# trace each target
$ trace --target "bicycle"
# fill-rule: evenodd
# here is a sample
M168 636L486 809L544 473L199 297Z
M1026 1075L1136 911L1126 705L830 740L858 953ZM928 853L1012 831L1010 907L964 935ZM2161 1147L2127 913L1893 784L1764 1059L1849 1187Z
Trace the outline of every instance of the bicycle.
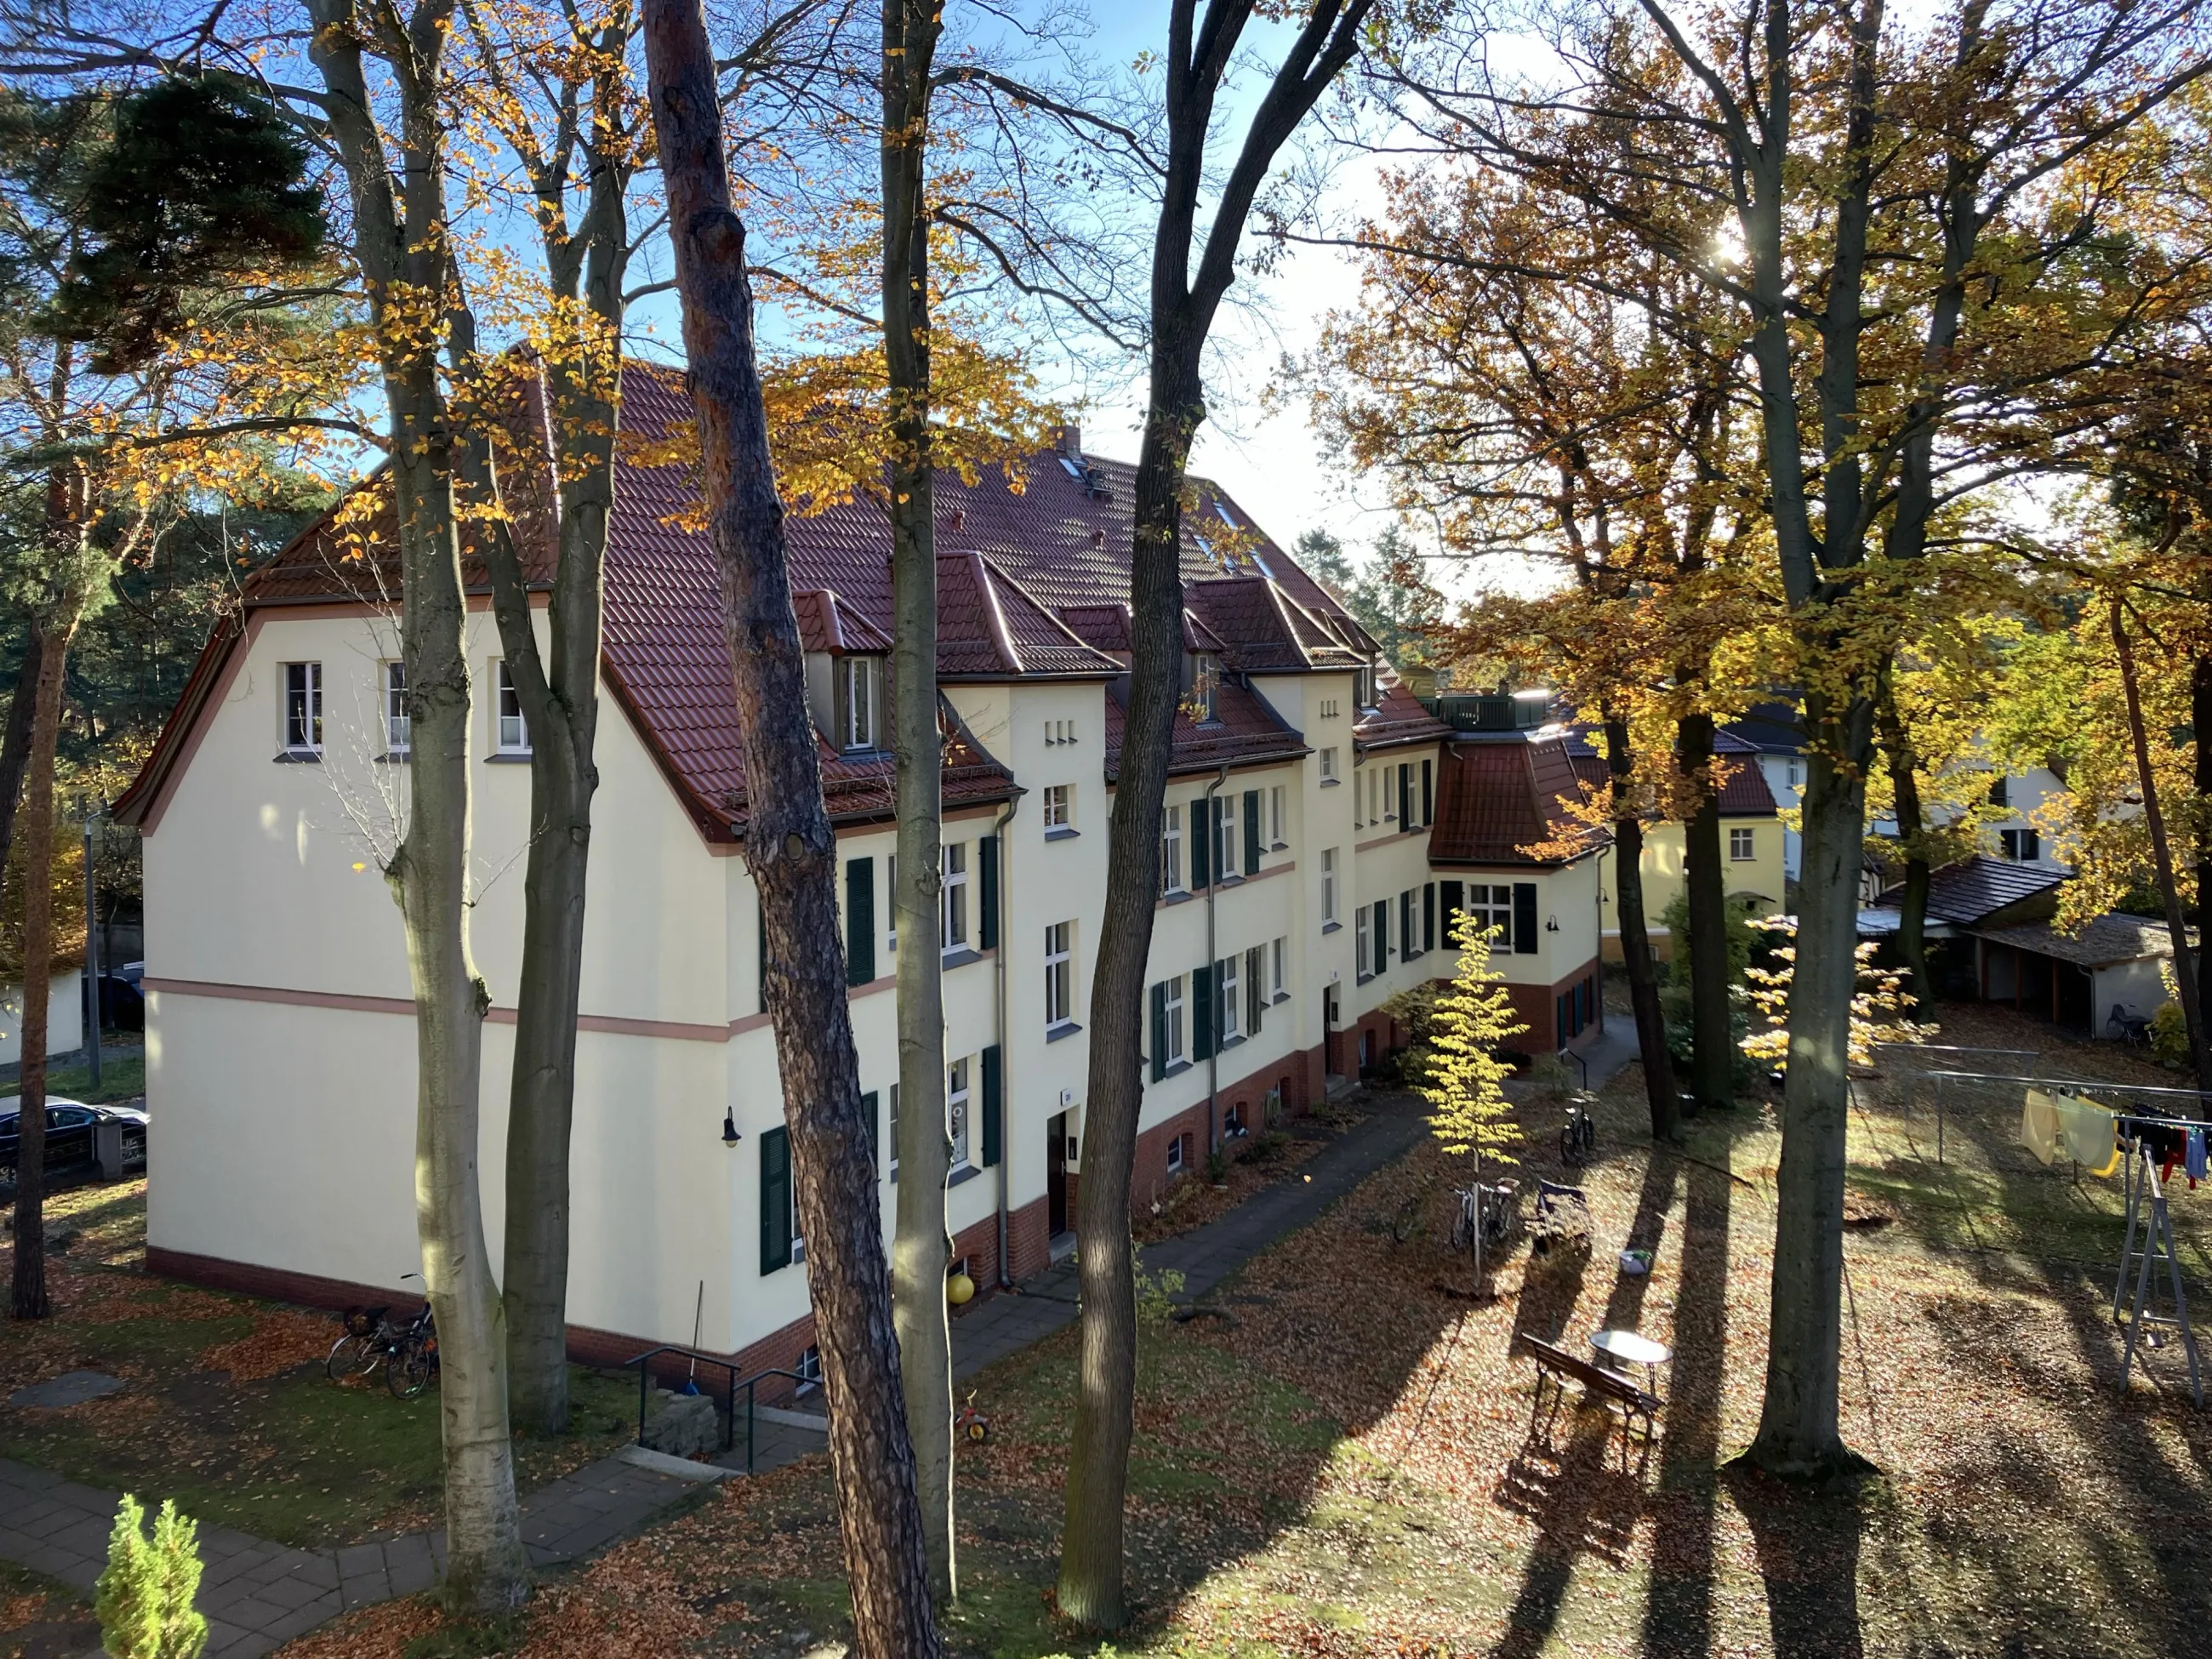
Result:
M1474 1251L1478 1239L1485 1249L1494 1249L1507 1243L1519 1228L1518 1182L1508 1179L1488 1184L1478 1182L1459 1192L1460 1206L1451 1232L1451 1248Z
M333 1346L325 1361L325 1374L333 1382L342 1382L351 1376L368 1377L387 1364L406 1340L410 1327L392 1324L388 1318L389 1304L349 1308L341 1318L345 1331ZM403 1275L403 1281L423 1282L419 1273Z
M1578 1096L1570 1101L1567 1120L1560 1133L1559 1142L1563 1163L1571 1167L1577 1167L1594 1156L1595 1145L1595 1122L1585 1100Z
M989 1436L989 1419L977 1412L975 1404L975 1392L971 1390L954 1420L954 1431L957 1437L979 1445L988 1443Z
M412 1400L423 1393L439 1373L440 1364L433 1310L427 1301L423 1308L403 1331L386 1368L386 1385L395 1399Z

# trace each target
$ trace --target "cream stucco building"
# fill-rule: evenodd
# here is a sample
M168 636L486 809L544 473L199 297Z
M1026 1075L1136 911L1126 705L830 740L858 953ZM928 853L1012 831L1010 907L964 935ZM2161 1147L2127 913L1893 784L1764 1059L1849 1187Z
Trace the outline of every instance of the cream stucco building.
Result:
M179 1276L332 1304L392 1292L413 1268L414 1026L399 921L380 871L405 812L407 732L387 549L356 547L325 521L251 581L241 615L212 640L151 762L118 811L145 832L150 1266ZM763 1006L759 905L744 859L744 793L710 548L684 524L690 484L679 469L624 468L612 543L574 1137L570 1323L577 1352L601 1360L692 1338L748 1365L800 1364L812 1339L772 1037ZM1335 600L1216 491L1186 518L1188 702L1177 720L1152 963L1138 1202L1278 1115L1299 1111L1392 1041L1386 999L1447 969L1449 911L1487 872L1435 838L1469 812L1459 733L1409 695ZM947 1200L958 1251L985 1285L1041 1269L1065 1230L1081 1168L1091 963L1102 913L1126 659L1130 469L1085 456L1074 434L1029 465L1024 486L939 479L940 713L945 739L946 1050L956 1169ZM862 1083L886 1148L897 1105L888 684L889 532L865 502L790 522L791 561L842 874L851 1006ZM497 629L479 592L467 638L477 690L472 947L493 998L483 1055L483 1190L495 1250L528 821L528 733L502 685ZM1500 913L1528 919L1528 950L1500 957L1533 1011L1531 1048L1575 1041L1583 1028L1556 998L1595 973L1596 886L1589 858L1548 870L1498 870ZM625 428L650 434L686 416L678 382L639 369L626 386ZM879 1170L888 1230L897 1171Z

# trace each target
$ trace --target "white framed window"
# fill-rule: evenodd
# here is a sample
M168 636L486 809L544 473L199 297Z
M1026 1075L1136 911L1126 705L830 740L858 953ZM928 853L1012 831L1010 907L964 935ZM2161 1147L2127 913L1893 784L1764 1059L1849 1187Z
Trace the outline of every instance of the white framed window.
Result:
M1364 709L1375 708L1378 702L1376 673L1371 665L1355 670L1354 679L1355 704L1358 708Z
M1338 849L1329 848L1322 853L1322 913L1324 924L1337 921L1337 868Z
M1183 1136L1178 1135L1170 1140L1166 1150L1166 1170L1171 1175L1180 1173L1184 1166Z
M1286 967L1287 938L1279 937L1272 941L1270 951L1270 975L1269 993L1271 1000L1283 999L1286 994Z
M283 664L283 743L289 752L320 754L323 747L323 669L320 662L294 662Z
M1167 1051L1164 1063L1170 1067L1182 1063L1187 1056L1184 1017L1184 976L1177 975L1166 981L1163 999Z
M1333 783L1339 781L1337 765L1338 750L1334 745L1320 748L1317 756L1318 777L1324 783Z
M384 720L387 750L393 755L405 754L410 749L411 722L405 684L404 662L392 660L382 664L381 684Z
M1271 787L1269 793L1269 808L1270 842L1273 847L1280 848L1285 846L1286 813L1286 791L1285 786L1279 785Z
M1072 829L1072 786L1065 784L1046 786L1043 791L1042 811L1044 829L1048 831Z
M1732 861L1747 861L1754 860L1756 855L1754 828L1731 828L1729 834L1729 854Z
M1356 946L1356 971L1364 979L1371 973L1370 919L1369 908L1363 903L1355 915Z
M495 751L503 754L528 753L530 747L526 725L511 672L503 659L495 663Z
M1182 808L1178 805L1170 805L1164 808L1161 842L1161 891L1164 896L1182 891L1184 887L1182 855Z
M964 1057L953 1062L947 1073L947 1122L951 1147L951 1166L957 1170L970 1163L969 1109L969 1061Z
M880 673L878 658L859 655L838 659L837 712L838 720L837 745L848 751L872 750L877 746L877 719Z
M1073 1022L1073 921L1065 921L1048 927L1045 932L1045 983L1046 1023L1048 1029Z
M1240 1036L1239 957L1233 953L1217 963L1218 1040L1224 1042Z
M794 1393L804 1395L813 1392L820 1387L822 1380L822 1362L818 1346L811 1345L801 1352L794 1369L799 1382L794 1386Z
M1234 878L1241 873L1241 843L1237 817L1237 803L1236 795L1224 793L1216 799L1217 834L1214 841L1215 861L1218 876L1222 878Z
M1803 763L1801 757L1793 756L1788 758L1786 763L1786 778L1788 786L1793 789L1802 787L1803 781Z
M1466 890L1464 908L1477 927L1492 930L1492 950L1509 948L1512 937L1512 894L1510 884L1470 884Z
M965 843L952 843L943 846L942 920L943 947L947 953L966 948L968 943L967 902L968 874Z
M1218 660L1209 653L1198 653L1195 657L1193 681L1193 699L1198 720L1205 723L1216 720L1219 671Z
M2031 862L2039 860L2039 834L2034 829L2007 829L1999 833L2004 857L2011 861Z

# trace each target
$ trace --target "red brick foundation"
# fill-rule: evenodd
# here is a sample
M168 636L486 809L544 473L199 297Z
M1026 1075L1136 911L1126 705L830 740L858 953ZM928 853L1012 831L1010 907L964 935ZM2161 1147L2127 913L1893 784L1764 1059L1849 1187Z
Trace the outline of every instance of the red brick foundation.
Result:
M1040 1198L1007 1214L1007 1278L1016 1285L1044 1271L1050 1264L1047 1200ZM998 1257L997 1218L994 1214L957 1234L953 1239L952 1259L957 1262L964 1259L976 1285L979 1300L998 1289L1000 1282Z
M1223 1149L1235 1158L1251 1144L1249 1137L1267 1129L1266 1103L1270 1090L1281 1090L1280 1120L1303 1115L1325 1097L1326 1083L1324 1049L1317 1048L1289 1054L1218 1087L1212 1105L1218 1113L1218 1124L1208 1124L1209 1103L1204 1101L1139 1133L1130 1198L1133 1215L1146 1215L1175 1181L1201 1169L1217 1133ZM1170 1172L1167 1162L1170 1146L1180 1138L1183 1142L1181 1170ZM1231 1126L1241 1124L1247 1135L1232 1136Z

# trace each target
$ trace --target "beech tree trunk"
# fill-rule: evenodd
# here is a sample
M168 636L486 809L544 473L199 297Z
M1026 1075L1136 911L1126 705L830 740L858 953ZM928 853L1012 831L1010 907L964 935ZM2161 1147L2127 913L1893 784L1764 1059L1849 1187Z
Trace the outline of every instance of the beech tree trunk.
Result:
M836 845L824 806L757 362L743 225L732 210L714 63L698 0L645 0L642 27L710 523L721 580L748 793L745 854L761 896L769 969L766 992L775 1031L830 1422L829 1442L854 1609L855 1650L865 1659L934 1659L939 1652L867 1121L862 1113L838 928Z
M514 1480L503 1309L490 1269L479 1193L480 1034L489 997L471 959L468 939L471 695L455 491L461 461L428 316L451 319L466 306L450 264L441 58L452 14L441 0L426 0L404 27L391 13L365 20L349 0L309 0L312 60L327 88L331 137L349 185L356 251L369 300L391 424L391 480L401 569L402 657L410 714L408 826L385 874L403 919L416 1011L417 1085L415 1197L424 1280L437 1327L448 1559L442 1592L456 1611L492 1614L520 1606L530 1590ZM397 136L380 126L363 58L372 44L389 71Z
M25 884L22 1005L11 1311L16 1320L44 1319L52 1311L46 1279L43 1215L47 1055L53 938L52 894L55 763L66 657L82 607L82 595L71 588L41 621L36 632L45 635L37 678L29 684L32 708L23 806L27 822L21 878Z
M1899 949L1908 974L1917 1019L1924 1017L1936 1000L1926 960L1925 921L1932 872L1923 839L1926 827L1918 789L1914 753L1889 690L1885 684L1876 704L1877 729L1892 784L1900 844L1905 853L1905 877L1901 895Z
M2212 1034L2212 973L2208 973L2203 942L2212 939L2212 653L2196 657L2192 669L2191 708L2194 737L2194 782L2196 795L2196 910L2200 941L2196 962L2200 1028Z
M1724 865L1722 854L1718 786L1712 775L1714 723L1710 714L1685 715L1678 723L1677 764L1697 791L1697 809L1683 825L1692 1009L1692 1091L1699 1107L1724 1108L1734 1104L1735 1048L1731 1028Z
M2188 948L2185 911L2179 897L2176 868L2149 748L2132 642L2125 627L2122 599L2116 595L2110 603L2110 628L2121 673L2125 706L2146 823L2152 845L2155 878L2172 945L2177 998L2182 1011L2198 1089L2212 1091L2212 1056L2197 985L2197 966Z
M1643 824L1631 796L1633 760L1626 720L1609 715L1605 723L1608 766L1613 788L1615 857L1615 908L1650 1109L1653 1139L1671 1140L1679 1137L1679 1102L1651 955L1640 866L1644 843Z
M933 527L928 232L926 182L932 67L942 22L939 0L883 0L881 193L884 235L881 296L889 390L889 501L895 612L892 711L896 790L897 888L891 896L900 943L896 962L901 1105L892 1282L902 1376L933 1594L942 1603L958 1594L953 1485L952 1393L946 1276L951 1246L945 1206L951 1152L946 1126L941 936L941 754L937 690L937 588Z

